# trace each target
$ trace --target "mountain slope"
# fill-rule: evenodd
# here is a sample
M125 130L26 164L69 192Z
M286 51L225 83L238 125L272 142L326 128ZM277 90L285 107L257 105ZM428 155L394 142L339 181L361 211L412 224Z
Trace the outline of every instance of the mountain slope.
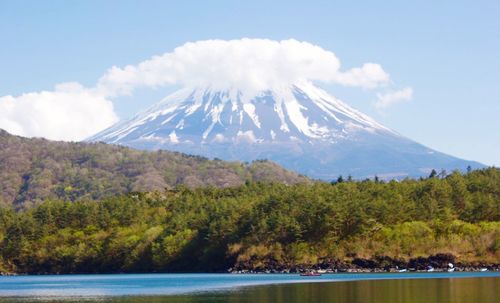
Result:
M94 136L87 140L121 144L142 149L166 149L228 160L248 161L265 158L275 161L287 168L317 178L332 179L340 175L350 175L361 178L377 175L386 179L427 175L433 169L442 170L465 169L469 166L476 168L483 167L480 163L459 159L433 150L404 137L344 103L308 82L254 93L245 93L237 89L215 90L209 88L197 89L183 89L169 96L149 109Z
M155 152L139 151L121 146L102 144L55 142L42 139L29 139L11 135L0 129L0 204L13 205L18 208L42 201L48 198L56 198L68 200L93 199L136 191L162 190L182 184L189 187L212 186L222 187L237 186L249 181L270 181L283 182L288 184L307 181L307 179L284 169L275 163L264 161L258 161L248 164L210 160L197 156L190 156L178 153L162 151Z

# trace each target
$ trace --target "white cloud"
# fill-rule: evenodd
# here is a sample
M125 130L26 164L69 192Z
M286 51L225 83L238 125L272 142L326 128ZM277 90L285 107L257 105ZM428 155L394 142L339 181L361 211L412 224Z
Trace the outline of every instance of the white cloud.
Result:
M171 143L178 144L179 142L178 136L176 134L175 130L173 131L169 134L169 138Z
M217 134L216 134L213 140L212 141L212 142L216 142L221 143L225 141L226 141L225 136L223 134L219 133Z
M178 84L190 87L209 86L215 89L237 88L245 93L251 93L263 90L304 81L313 81L366 88L380 87L390 82L390 77L378 64L366 63L361 66L342 71L340 62L334 53L312 44L291 39L280 41L261 39L210 40L187 43L169 52L134 65L110 68L98 81L94 88L85 88L77 83L67 83L59 85L52 91L46 91L26 93L19 96L0 96L0 127L12 133L29 137L38 136L50 139L75 141L84 139L108 127L117 121L111 98L122 95L131 95L137 87L151 88ZM381 96L381 105L393 103L398 98ZM249 140L256 140L251 134L242 134Z
M27 93L16 97L8 95L0 98L0 127L14 134L29 137L43 137L54 140L79 141L105 128L110 126L118 120L113 108L112 102L96 94L76 83L65 83L56 86L54 91L46 91Z
M236 139L237 142L241 142L254 143L258 141L255 136L252 130L247 130L249 131L241 132L243 131L238 131Z
M395 104L398 103L411 100L411 99L413 95L413 90L410 86L400 90L395 91L391 91L383 94L379 93L377 95L377 101L375 102L375 106L380 109L385 108L386 108Z
M187 86L210 86L217 89L235 87L245 91L259 91L277 86L293 84L303 80L371 88L376 87L389 82L389 76L379 64L367 63L362 66L345 71L340 70L340 61L333 53L310 43L291 40L276 41L263 39L241 39L228 41L222 40L210 40L186 43L170 52L162 55L153 57L136 65L130 65L120 68L115 66L108 70L98 82L97 90L106 95L116 95L131 94L136 87L157 87L174 84L179 84Z

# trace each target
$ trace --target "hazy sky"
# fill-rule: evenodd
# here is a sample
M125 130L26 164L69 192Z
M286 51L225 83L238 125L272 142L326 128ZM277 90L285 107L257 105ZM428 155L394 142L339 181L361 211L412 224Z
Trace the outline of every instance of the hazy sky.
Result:
M135 65L154 56L166 53L187 42L211 39L265 38L275 40L294 39L308 42L334 54L340 61L342 70L359 67L368 62L379 64L390 77L389 84L377 89L328 83L321 86L346 102L406 136L435 149L460 157L498 166L500 162L500 1L413 1L349 1L247 1L4 1L0 1L0 124L13 130L32 127L55 133L66 123L69 129L76 124L82 136L107 122L128 117L150 105L179 86L168 85L157 88L138 88L130 95L98 95L87 89L96 87L99 80L113 66ZM37 115L45 115L49 120L37 120ZM66 99L73 96L69 104Z

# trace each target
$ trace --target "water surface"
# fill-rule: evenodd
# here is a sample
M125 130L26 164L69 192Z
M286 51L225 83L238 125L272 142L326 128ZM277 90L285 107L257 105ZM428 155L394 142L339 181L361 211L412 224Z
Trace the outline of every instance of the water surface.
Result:
M81 301L94 302L167 302L191 303L198 302L258 302L262 303L303 302L361 303L380 302L420 303L449 302L500 302L500 273L488 272L484 273L413 273L391 274L329 274L318 277L301 277L297 275L268 274L246 275L216 274L154 274L132 275L77 275L0 277L0 302L77 302Z

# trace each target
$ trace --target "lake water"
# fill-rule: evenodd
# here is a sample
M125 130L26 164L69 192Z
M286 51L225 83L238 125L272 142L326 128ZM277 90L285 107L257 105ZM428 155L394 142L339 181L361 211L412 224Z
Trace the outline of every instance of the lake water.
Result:
M496 303L500 302L500 273L495 272L473 273L450 273L346 274L326 274L319 277L302 277L298 275L272 274L239 275L223 274L160 274L116 275L80 275L0 277L0 302L78 302L82 301L93 302L139 302L166 303L177 302L187 303L196 302L249 302L270 303L293 302L345 302L366 303L375 302L422 303L469 302Z

